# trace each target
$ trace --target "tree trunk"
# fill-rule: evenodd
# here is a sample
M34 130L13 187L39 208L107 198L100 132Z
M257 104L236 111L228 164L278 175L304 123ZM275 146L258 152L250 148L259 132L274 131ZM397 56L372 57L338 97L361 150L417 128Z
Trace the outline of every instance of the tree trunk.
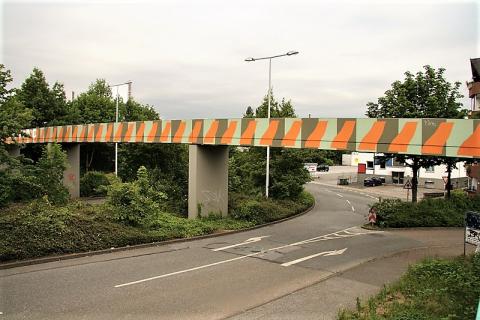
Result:
M452 164L453 163L449 162L447 164L447 181L446 185L447 193L447 199L450 199L451 195L451 191L452 187L451 180Z
M412 195L412 202L417 202L417 198L418 182L418 173L419 167L418 160L419 159L415 158L413 160L412 167L411 165L413 176L411 181Z

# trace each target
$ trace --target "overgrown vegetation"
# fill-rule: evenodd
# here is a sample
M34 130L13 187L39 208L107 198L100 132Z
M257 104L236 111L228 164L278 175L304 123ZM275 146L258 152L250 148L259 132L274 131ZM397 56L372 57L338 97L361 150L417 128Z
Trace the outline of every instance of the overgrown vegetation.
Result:
M62 183L63 173L66 167L66 156L58 144L50 144L42 147L42 155L36 165L29 159L22 157L16 158L9 156L4 148L0 148L0 158L1 162L0 169L0 208L12 202L21 202L47 196L52 203L57 204L63 204L68 200L69 195L67 190Z
M85 197L106 196L107 192L107 187L119 179L112 173L107 174L102 172L96 171L90 171L83 175L80 181L80 196Z
M381 227L401 228L402 227L460 227L464 226L464 215L467 210L480 211L480 196L470 197L462 192L453 192L450 199L425 199L415 203L405 202L398 199L386 199L373 205L377 213L377 225Z
M237 194L231 196L233 200L230 208L232 217L241 220L252 222L256 224L260 224L277 220L302 212L314 204L314 199L312 195L304 191L294 200L286 200L288 199L278 200L267 199L260 197L254 199Z
M480 292L480 253L466 258L461 257L454 260L434 259L429 259L409 267L408 271L400 280L385 288L381 292L364 303L357 302L357 307L355 311L344 310L339 313L338 320L378 320L382 319L399 320L409 319L422 320L453 319L463 320L475 318Z
M141 186L142 182L113 183L108 194L118 193L104 205L91 205L80 202L70 202L64 206L54 205L49 201L47 196L35 200L28 204L18 204L2 209L0 216L0 234L5 235L0 238L0 261L32 258L56 254L61 254L103 249L180 238L185 238L229 230L243 229L261 223L282 218L305 210L312 204L313 198L309 195L302 195L302 203L286 200L277 201L259 199L254 201L256 206L267 218L254 211L246 211L251 215L227 217L212 216L196 219L188 219L160 210L161 202L153 203L139 193L145 186ZM251 208L244 202L249 200L236 198L231 205L238 212L245 212L243 208ZM124 196L117 190L126 189L128 195ZM143 176L139 181L145 181ZM144 174L141 169L139 175Z

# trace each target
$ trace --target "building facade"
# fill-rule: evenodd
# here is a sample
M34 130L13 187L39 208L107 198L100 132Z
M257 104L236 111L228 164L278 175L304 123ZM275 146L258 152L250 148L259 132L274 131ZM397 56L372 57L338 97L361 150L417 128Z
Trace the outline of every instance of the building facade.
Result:
M358 166L357 177L357 182L362 183L365 178L375 176L384 178L386 184L394 184L403 185L413 177L412 169L402 164L397 162L392 158L384 160L381 154L352 152L350 155L343 155L342 160L342 165L354 166ZM434 166L427 168L420 168L418 175L418 186L430 189L444 189L447 176L447 165L440 165ZM468 188L469 184L466 166L464 162L457 162L456 168L452 169L451 176L451 181L453 189L462 188Z

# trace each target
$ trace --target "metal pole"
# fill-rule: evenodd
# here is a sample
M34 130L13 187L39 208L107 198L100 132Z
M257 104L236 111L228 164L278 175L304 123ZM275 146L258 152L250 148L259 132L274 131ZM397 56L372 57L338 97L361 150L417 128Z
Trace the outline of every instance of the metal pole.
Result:
M115 142L115 175L118 176L118 144L119 143ZM118 123L118 103L119 103L118 99L119 95L118 94L118 87L117 85L116 96L116 118L115 122Z
M267 156L266 163L266 188L265 193L267 199L269 196L269 172L270 152L270 146L267 146L267 153L266 158ZM268 96L268 103L267 118L270 119L270 115L271 97L271 64L272 60L270 57L269 62L269 75Z

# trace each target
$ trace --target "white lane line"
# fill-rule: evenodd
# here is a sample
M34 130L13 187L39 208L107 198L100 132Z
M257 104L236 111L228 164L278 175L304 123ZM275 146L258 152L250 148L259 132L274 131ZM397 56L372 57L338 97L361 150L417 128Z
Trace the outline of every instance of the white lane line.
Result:
M260 241L264 238L270 237L268 236L259 236L261 237L256 237L248 239L241 243L231 245L218 248L214 249L211 250L213 251L219 251L228 249L244 245Z
M341 198L342 198L344 197L340 194L337 193L335 194Z
M301 258L291 261L281 264L281 266L287 267L292 265L297 264L304 261L312 259L319 256L329 256L340 255L344 253L347 249L348 248L343 248L345 249L331 251L327 251L315 254Z
M350 205L353 212L355 212L355 208L354 207L349 200L346 200L346 202Z
M113 287L118 288L133 285L145 282L168 277L193 271L215 266L251 257L264 253L268 252L282 249L303 244L314 243L312 242L331 240L340 238L341 237L333 238L327 238L341 232L346 232L357 227L351 227L346 229L320 236L285 245L273 248L268 249L263 251L252 253L244 256L240 256L235 258L224 260L209 264L199 266L188 269L178 271L170 273L147 278L117 285ZM352 237L354 236L372 233L377 233L383 231L367 231L369 232L356 233L351 235Z

